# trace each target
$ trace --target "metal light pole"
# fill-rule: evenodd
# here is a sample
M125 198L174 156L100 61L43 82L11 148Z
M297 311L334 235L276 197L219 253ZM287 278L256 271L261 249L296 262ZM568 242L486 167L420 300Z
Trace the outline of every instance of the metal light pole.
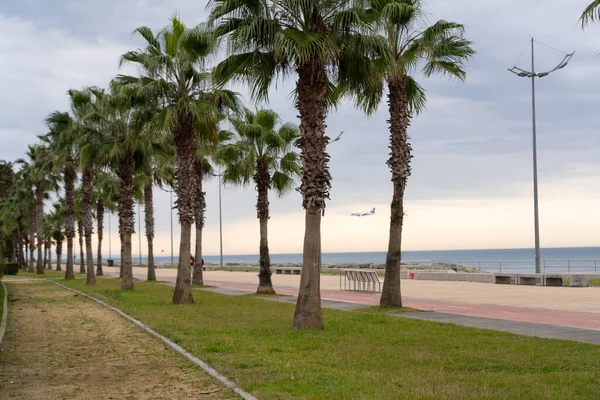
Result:
M171 240L171 266L174 266L173 249L173 208L172 191L168 191L170 192L170 220Z
M109 210L108 215L109 233L108 243L109 245L109 259L113 260L112 259L111 246L111 213Z
M219 214L220 236L220 268L222 271L223 267L223 249L222 228L222 207L221 196L222 176L221 171L219 165L219 175L218 173L219 181Z
M541 273L540 239L539 238L539 218L538 195L537 157L536 117L535 86L535 77L542 78L557 70L565 67L575 53L566 53L563 59L556 67L549 71L545 72L535 73L534 39L532 38L530 43L531 47L531 71L527 71L514 66L508 70L520 77L531 78L532 90L532 133L533 155L533 175L534 197L534 220L535 242L535 265L536 273Z
M142 265L141 246L142 248L141 242L142 244L141 229L141 217L140 208L140 204L138 201L138 228L139 248L139 264L140 268Z

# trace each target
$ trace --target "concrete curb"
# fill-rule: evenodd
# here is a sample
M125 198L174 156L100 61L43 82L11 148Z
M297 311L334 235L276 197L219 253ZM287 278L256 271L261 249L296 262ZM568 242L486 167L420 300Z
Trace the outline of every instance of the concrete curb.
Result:
M169 339L153 330L149 327L120 310L94 297L51 280L47 280L65 289L78 294L94 301L110 309L162 341L189 360L200 367L205 371L218 380L225 386L239 395L245 400L258 400L257 398L239 388L237 385L221 374L204 362L191 354L178 345L173 342Z
M7 300L8 292L6 287L3 281L0 281L4 290L3 309L2 320L0 324L0 345L2 344L3 338L6 330L8 313Z

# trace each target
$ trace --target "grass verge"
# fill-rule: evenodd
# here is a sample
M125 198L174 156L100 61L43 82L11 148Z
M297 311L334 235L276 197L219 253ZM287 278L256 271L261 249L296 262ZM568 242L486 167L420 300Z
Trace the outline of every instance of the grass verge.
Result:
M247 390L261 398L282 399L453 398L458 399L506 398L585 398L596 399L600 397L600 346L564 341L542 339L430 322L399 318L376 312L346 312L323 309L326 330L294 332L290 327L295 307L291 304L265 301L252 296L229 296L203 291L194 291L196 305L176 306L171 304L173 288L160 285L136 282L136 291L119 291L119 281L100 278L95 286L87 288L83 280L64 282L69 286L95 295L145 323L206 362Z

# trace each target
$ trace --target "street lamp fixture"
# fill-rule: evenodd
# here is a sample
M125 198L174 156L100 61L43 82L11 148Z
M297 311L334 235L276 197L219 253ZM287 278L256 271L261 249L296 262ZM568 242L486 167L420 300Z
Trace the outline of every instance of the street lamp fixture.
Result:
M535 265L536 273L541 273L540 241L539 236L539 218L538 195L537 159L536 123L535 84L535 78L541 78L547 76L551 73L566 67L573 56L574 52L570 53L566 53L562 61L555 67L551 70L544 72L535 72L534 45L534 40L532 37L531 42L531 71L527 71L515 66L507 70L520 77L531 78L532 90L532 125L533 159L533 174L534 196L534 220L535 242Z

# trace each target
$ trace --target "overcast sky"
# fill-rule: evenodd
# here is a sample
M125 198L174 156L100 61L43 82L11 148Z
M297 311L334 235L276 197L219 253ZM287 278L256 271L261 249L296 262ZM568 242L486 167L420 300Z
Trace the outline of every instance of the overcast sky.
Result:
M543 247L598 246L600 235L600 141L597 110L600 81L600 26L582 30L577 19L589 0L546 0L486 2L433 0L425 3L431 23L441 18L465 24L467 37L473 40L477 55L469 64L467 82L459 83L443 78L418 78L427 91L427 111L414 118L410 133L414 151L413 174L408 182L404 242L404 250L533 247L533 229L531 153L531 83L506 71L518 60L532 36L536 38L536 70L549 70L562 60L564 52L577 52L567 68L537 82L538 143L541 238ZM0 159L13 160L21 156L44 130L43 120L51 111L68 109L66 90L91 85L105 85L118 71L118 56L143 44L130 33L141 24L160 30L175 12L190 26L204 21L206 2L195 0L1 0L0 13ZM344 138L330 147L333 187L323 226L323 252L378 251L387 249L391 187L389 171L384 163L388 156L385 102L376 116L366 117L346 104L330 114L327 121L329 137L345 130ZM224 254L253 254L258 252L258 228L253 187L224 189L222 194ZM271 198L272 216L270 223L270 241L272 253L294 253L302 251L303 219L300 194L294 193L283 199ZM207 181L207 222L204 244L206 254L218 254L218 181ZM157 237L155 247L158 256L170 253L169 194L156 192ZM287 121L298 122L289 95L293 81L271 91L271 107ZM350 212L367 211L377 206L377 215L363 219L349 217ZM524 69L530 69L530 48L517 63ZM112 251L117 254L117 238L113 228ZM244 95L247 105L252 106L243 87L234 88ZM175 249L179 232L175 223Z

